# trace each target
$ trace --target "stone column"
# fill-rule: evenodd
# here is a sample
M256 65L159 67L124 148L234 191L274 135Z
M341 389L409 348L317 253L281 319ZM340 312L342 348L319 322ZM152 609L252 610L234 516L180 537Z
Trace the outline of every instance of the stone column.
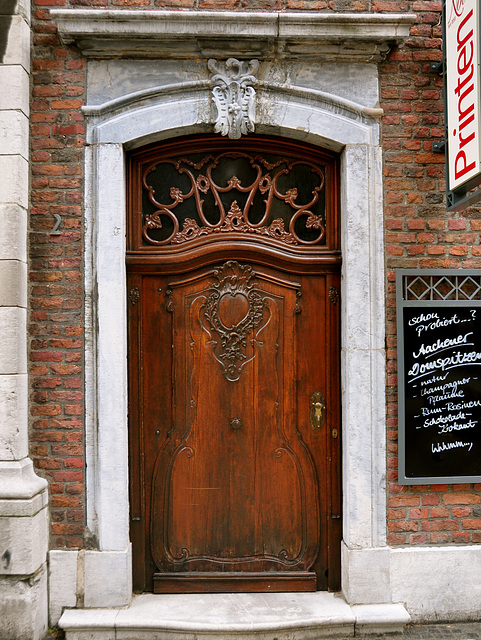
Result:
M47 482L36 475L28 455L28 431L27 340L26 329L27 307L27 257L26 246L29 185L29 117L30 31L30 0L1 0L0 5L0 287L0 622L2 640L37 640L44 637L47 626L47 593L46 560L48 543Z

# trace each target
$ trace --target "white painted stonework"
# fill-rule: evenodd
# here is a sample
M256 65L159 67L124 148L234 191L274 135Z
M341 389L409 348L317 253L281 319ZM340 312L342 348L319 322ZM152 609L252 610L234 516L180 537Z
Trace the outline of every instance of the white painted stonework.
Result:
M399 548L391 550L391 578L393 599L404 603L415 620L436 622L446 620L479 620L481 613L481 586L479 578L481 567L481 550L477 545L453 546L442 547Z
M26 324L27 302L27 261L26 246L29 187L29 120L30 22L30 2L19 0L16 4L14 16L4 15L0 2L0 19L3 25L8 25L6 50L0 65L0 201L0 217L2 228L0 239L0 528L0 633L2 640L39 640L44 637L47 627L47 552L48 546L47 483L34 474L32 462L28 457L28 432L27 341Z
M51 552L50 593L51 622L56 623L63 608L78 606L60 619L72 640L87 638L90 629L97 627L97 639L120 623L116 637L139 637L130 628L139 599L126 609L101 612L100 608L126 607L132 599L129 532L127 417L126 283L125 260L126 215L124 162L126 150L181 135L214 132L207 63L207 57L226 58L226 53L212 48L225 25L243 35L229 48L229 56L246 57L255 47L259 61L255 131L304 141L339 152L341 160L342 300L342 352L343 520L342 587L348 618L366 632L406 624L405 606L414 620L469 618L478 614L479 592L471 588L481 552L481 547L393 549L386 546L386 496L385 351L382 156L379 135L378 80L376 63L393 42L406 36L414 16L370 14L329 20L277 14L211 14L209 20L198 20L199 12L171 12L54 10L54 14L65 42L74 41L89 58L88 75L86 174L86 225L85 230L87 457L88 524L98 551ZM295 44L302 44L301 53L315 50L316 39L327 34L345 38L332 57L323 48L318 59L311 55L291 56ZM288 47L282 59L265 58L272 28L283 30ZM457 562L457 588L451 585L453 571L438 571L443 562ZM162 610L167 596L145 596L154 600ZM357 53L348 59L346 51L352 43ZM325 594L312 594L319 607ZM135 44L136 59L128 59Z
M53 625L58 621L64 608L73 608L82 604L83 585L82 578L78 569L82 567L82 563L78 562L80 552L76 550L51 550L49 553L48 572L49 584L49 617Z

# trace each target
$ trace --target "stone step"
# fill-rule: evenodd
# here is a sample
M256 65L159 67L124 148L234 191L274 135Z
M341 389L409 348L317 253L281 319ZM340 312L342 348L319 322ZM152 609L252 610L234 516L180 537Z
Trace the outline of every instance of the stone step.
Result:
M175 594L145 594L134 597L129 607L121 609L72 609L64 612L59 623L66 633L66 640L316 640L320 638L344 638L375 633L400 633L411 618L402 604L348 605L341 595L324 592L310 593Z

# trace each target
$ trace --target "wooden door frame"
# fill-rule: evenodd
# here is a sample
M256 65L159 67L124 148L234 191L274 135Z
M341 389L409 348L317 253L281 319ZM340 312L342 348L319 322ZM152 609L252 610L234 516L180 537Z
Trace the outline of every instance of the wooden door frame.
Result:
M177 139L136 150L129 158L128 235L127 265L131 282L129 289L131 325L131 337L129 343L129 360L133 400L130 404L131 423L140 426L142 420L134 401L140 392L140 382L136 382L139 363L136 343L138 339L140 317L137 312L141 305L142 276L153 274L176 274L187 273L196 267L222 261L232 257L230 248L226 248L218 235L209 242L198 243L192 248L192 241L180 248L174 246L146 246L141 235L138 221L142 183L139 171L140 166L147 166L163 157L173 157L193 152L212 153L232 152L234 145L231 141L214 136ZM325 167L326 177L325 195L327 212L325 244L319 246L301 245L295 248L256 242L257 237L227 234L235 242L236 258L263 263L292 274L332 277L340 270L339 197L338 156L308 145L282 139L252 136L235 144L235 151L248 151L254 153L282 152L305 161L315 162ZM326 585L331 590L338 590L340 585L341 508L340 418L338 414L335 429L335 438L327 437L330 465L327 472L329 500L321 527L328 537L321 552L327 560ZM132 515L131 535L134 548L134 588L141 591L150 590L141 566L152 560L143 538L146 534L142 525L145 501L142 488L142 472L139 461L143 456L137 429L130 428L131 505ZM330 367L340 360L339 319L333 328L333 349L326 359ZM333 405L340 407L339 363L337 373L330 380L330 396ZM330 288L331 308L338 304L339 282ZM188 585L190 581L186 578L178 584ZM297 578L297 589L305 589ZM328 304L327 297L323 304Z

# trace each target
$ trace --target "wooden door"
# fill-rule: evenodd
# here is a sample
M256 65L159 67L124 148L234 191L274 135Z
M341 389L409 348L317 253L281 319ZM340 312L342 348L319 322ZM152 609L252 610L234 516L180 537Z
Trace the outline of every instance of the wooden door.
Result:
M287 165L265 154L265 142L253 139L225 152L226 141L206 138L141 151L132 157L130 252L128 256L131 492L131 510L135 589L161 592L230 591L279 591L339 588L340 548L339 263L333 211L336 188L327 193L326 176L333 180L335 158L323 156L313 180L322 183L322 212L313 210L320 191L308 185L311 196L303 210L297 194L280 185L279 175L286 176L294 166L318 167L293 148ZM312 221L306 236L292 224L287 228L255 211L252 176L266 206L275 196ZM149 174L164 173L172 166L190 171L189 180L203 195L212 190L218 220L187 181L169 191L168 208L159 182L149 182ZM200 214L194 225L189 210L179 219L172 218L176 205L192 198ZM162 214L171 227L149 244L149 229L158 230ZM269 141L276 153L287 144ZM268 224L276 226L274 235L264 234ZM242 168L245 163L254 170L250 177ZM187 146L193 155L177 157ZM246 208L254 211L254 223L246 214ZM148 202L155 203L156 213L149 212ZM226 192L237 199L221 199ZM213 172L219 166L223 179Z

